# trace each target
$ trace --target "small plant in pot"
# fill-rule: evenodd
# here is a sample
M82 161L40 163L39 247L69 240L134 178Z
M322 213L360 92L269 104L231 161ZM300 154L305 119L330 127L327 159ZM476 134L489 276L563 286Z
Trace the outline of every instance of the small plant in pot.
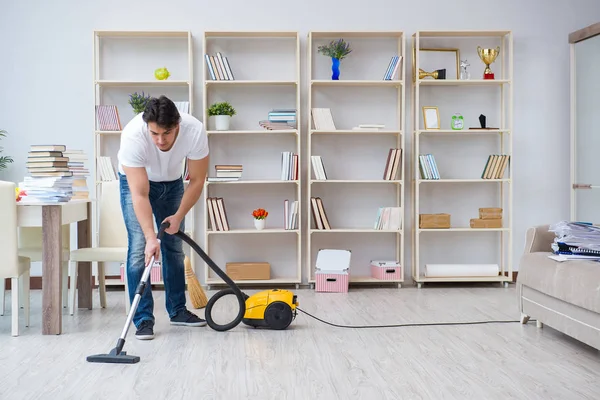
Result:
M0 156L0 171L5 169L9 166L7 165L13 163L14 160L9 156ZM0 137L6 137L8 132L0 129ZM0 145L0 153L2 153L3 149Z
M148 102L151 98L151 96L147 95L143 92L140 94L136 92L129 95L129 102L128 102L133 109L135 115L144 112L145 109Z
M214 117L215 123L215 129L219 131L229 130L230 118L236 115L236 111L229 102L219 102L211 105L208 109L208 113L209 117Z
M259 208L254 210L252 214L254 218L254 222L256 230L261 230L265 228L266 219L268 215L268 213L265 209Z
M339 68L341 60L345 58L349 54L352 52L349 43L346 43L343 38L338 40L332 41L327 45L322 45L318 47L318 52L326 56L331 57L332 63L332 80L339 80L340 70Z

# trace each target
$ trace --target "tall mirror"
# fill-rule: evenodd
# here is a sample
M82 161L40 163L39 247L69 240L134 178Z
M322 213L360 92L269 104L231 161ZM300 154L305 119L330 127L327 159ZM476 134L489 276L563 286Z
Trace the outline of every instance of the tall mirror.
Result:
M600 22L574 32L569 35L569 41L571 49L571 221L582 221L600 224L600 68Z

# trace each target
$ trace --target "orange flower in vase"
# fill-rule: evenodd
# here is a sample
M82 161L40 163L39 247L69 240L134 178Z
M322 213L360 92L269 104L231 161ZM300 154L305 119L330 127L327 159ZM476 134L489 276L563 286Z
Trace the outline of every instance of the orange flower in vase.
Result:
M255 209L252 213L254 220L255 227L257 230L261 230L265 228L265 224L268 213L267 211L261 208L257 209Z

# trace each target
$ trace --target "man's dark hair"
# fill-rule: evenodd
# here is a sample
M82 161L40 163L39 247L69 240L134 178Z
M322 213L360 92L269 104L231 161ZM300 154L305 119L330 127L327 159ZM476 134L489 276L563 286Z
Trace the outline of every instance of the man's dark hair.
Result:
M181 117L177 108L172 100L163 95L158 98L152 98L148 101L142 118L146 123L153 122L163 128L168 129L173 127L179 122Z

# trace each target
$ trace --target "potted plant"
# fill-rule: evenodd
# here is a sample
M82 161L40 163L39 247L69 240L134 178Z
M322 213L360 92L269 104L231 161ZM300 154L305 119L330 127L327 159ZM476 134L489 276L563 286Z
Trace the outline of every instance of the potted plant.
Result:
M268 212L261 208L259 208L254 210L252 214L254 218L254 222L256 230L261 230L265 228L266 219L268 215Z
M137 91L129 96L129 103L132 107L135 115L136 115L144 111L146 107L147 103L151 98L151 96L149 95L145 95L143 91L140 95Z
M326 56L331 57L332 61L332 80L339 80L340 70L340 61L352 52L349 44L342 39L337 39L339 40L332 41L327 45L322 45L318 47L318 52Z
M9 163L13 163L13 159L9 156L0 156L0 170L2 170L6 168ZM4 130L0 130L0 137L6 137L7 133L8 132ZM0 147L0 154L2 153L3 149L4 148Z
M236 111L229 102L219 102L211 105L208 109L208 113L209 117L214 117L215 123L215 129L219 131L229 130L229 126L230 120L232 116L236 115Z

